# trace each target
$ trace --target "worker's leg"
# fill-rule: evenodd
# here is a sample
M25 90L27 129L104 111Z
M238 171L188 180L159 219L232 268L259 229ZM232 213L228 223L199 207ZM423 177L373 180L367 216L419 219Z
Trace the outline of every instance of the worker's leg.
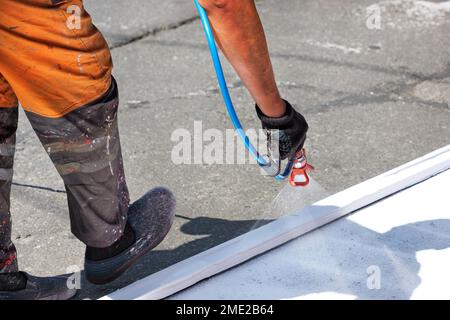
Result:
M117 117L118 99L117 85L114 80L109 90L101 97L89 104L70 112L59 118L48 118L30 112L26 113L34 129L64 182L67 192L72 231L75 235L88 246L97 247L107 247L117 240L123 232L126 222L129 199L125 178L122 159Z
M157 188L147 193L129 207L129 198L124 176L117 120L118 96L117 86L111 76L112 66L110 53L105 40L93 24L81 0L52 1L48 0L34 0L22 1L0 0L0 38L6 45L0 45L0 69L10 82L33 127L64 181L66 187L73 233L87 245L85 271L88 279L96 283L105 283L119 276L140 257L160 243L170 229L174 216L175 200L171 192L162 188ZM68 12L71 6L77 7L80 20L74 29L68 22Z
M117 110L118 104L117 87L111 80L112 63L107 43L93 24L81 0L57 1L41 0L15 1L1 0L0 5L0 37L2 41L0 48L0 70L9 81L36 132L63 179L66 186L72 229L75 235L88 246L105 247L118 239L125 226L128 203L128 194L124 178L117 124Z
M4 77L0 73L0 292L3 290L19 290L24 288L26 284L26 278L23 274L19 273L17 259L17 255L15 247L11 239L11 231L10 196L13 171L13 166L15 147L15 139L18 120L18 101L11 87Z
M15 146L15 136L17 127L18 115L18 102L12 89L4 77L0 73L0 273L13 273L18 271L18 268L15 248L11 240L10 194L13 171L13 165ZM1 286L1 278L0 280L0 288Z

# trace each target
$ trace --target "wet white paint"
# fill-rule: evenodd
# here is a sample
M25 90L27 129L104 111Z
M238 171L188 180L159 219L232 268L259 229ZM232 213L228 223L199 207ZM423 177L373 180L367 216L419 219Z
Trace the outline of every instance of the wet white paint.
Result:
M412 299L448 299L448 291L450 287L450 276L448 275L450 268L450 248L440 250L433 250L435 249L421 251L417 253L417 259L420 264L419 278L427 280L422 282L420 286L413 292Z
M443 173L361 210L349 217L326 226L228 271L203 282L172 297L172 299L355 299L416 299L450 299L450 279L448 272L450 265L450 199L447 194L450 187L450 169ZM368 270L380 270L380 289L368 288Z

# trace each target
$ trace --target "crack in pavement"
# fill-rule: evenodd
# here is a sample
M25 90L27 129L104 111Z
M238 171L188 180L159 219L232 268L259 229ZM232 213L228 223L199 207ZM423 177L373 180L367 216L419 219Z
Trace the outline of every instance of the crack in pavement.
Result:
M21 187L37 189L45 191L48 191L58 193L64 193L65 195L66 191L64 190L56 189L48 187L40 186L36 185L26 184L16 182L12 182L12 186L13 185Z
M193 22L199 19L200 18L196 15L197 16L190 17L177 22L175 22L165 26L156 27L145 32L141 34L131 38L125 41L110 46L111 51L112 50L126 46L134 43L144 39L148 37L157 35L163 32L178 29L178 28Z
M199 15L195 14L194 16L169 24L165 26L156 27L145 32L137 36L131 38L125 41L110 46L110 49L113 50L117 48L123 47L128 45L139 41L151 36L154 36L160 33L167 31L171 31L200 19ZM262 0L255 0L256 3L260 3Z

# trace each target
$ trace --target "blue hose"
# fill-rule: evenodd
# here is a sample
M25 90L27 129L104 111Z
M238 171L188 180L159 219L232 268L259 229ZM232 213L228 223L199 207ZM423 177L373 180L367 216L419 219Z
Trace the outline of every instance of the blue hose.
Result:
M254 147L245 133L237 115L230 96L220 60L215 42L214 36L206 13L203 7L198 2L198 0L194 0L196 6L199 13L213 61L219 84L220 89L225 102L226 107L234 127L237 133L241 139L245 147L256 160L260 166L267 166L268 164L266 160L262 157Z

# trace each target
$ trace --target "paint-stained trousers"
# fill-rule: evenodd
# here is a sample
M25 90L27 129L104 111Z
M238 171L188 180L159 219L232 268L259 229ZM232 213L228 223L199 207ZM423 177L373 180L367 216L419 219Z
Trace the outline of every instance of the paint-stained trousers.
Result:
M108 47L102 36L92 23L80 0L0 0L0 273L18 271L16 250L11 240L10 196L12 179L19 100L33 128L64 182L66 190L72 231L76 237L87 245L94 247L107 247L119 238L126 224L129 196L125 180L117 120L118 92L116 83L111 76L112 63ZM73 29L73 24L67 23L68 12L79 12L79 24L71 20L77 28ZM75 5L79 8L75 11L68 8Z

